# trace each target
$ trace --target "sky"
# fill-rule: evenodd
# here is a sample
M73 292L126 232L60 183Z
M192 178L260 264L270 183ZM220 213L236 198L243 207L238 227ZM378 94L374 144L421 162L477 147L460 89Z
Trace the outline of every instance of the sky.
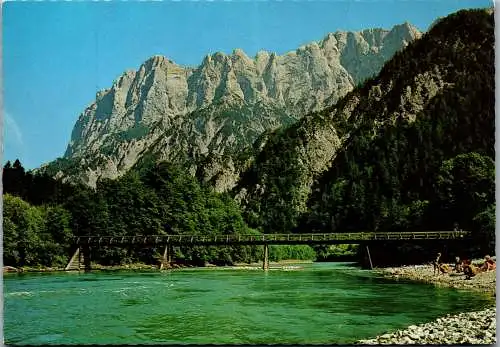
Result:
M327 33L337 31L357 31L369 28L388 28L407 21L424 31L439 17L443 17L460 9L492 6L493 2L484 0L284 0L253 1L233 0L170 0L161 2L99 1L5 2L2 7L3 109L4 144L3 162L19 159L25 168L33 169L64 155L73 127L81 112L95 100L96 92L109 87L126 70L137 70L142 63L153 55L163 55L181 65L198 66L205 55L217 52L231 53L235 48L240 48L253 57L260 49L283 54L313 40L321 40Z

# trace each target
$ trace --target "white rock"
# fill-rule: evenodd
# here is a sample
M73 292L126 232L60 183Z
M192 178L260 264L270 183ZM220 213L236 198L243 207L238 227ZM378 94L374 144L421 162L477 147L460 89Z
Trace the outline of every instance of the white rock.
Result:
M393 27L392 31L377 29L353 33L339 32L327 35L320 43L313 42L282 56L266 52L259 52L255 59L251 59L241 50L237 49L230 55L219 53L208 55L197 68L181 66L162 56L154 56L142 64L137 71L128 71L118 78L110 89L99 92L95 101L81 113L74 127L65 157L76 159L82 164L86 157L91 159L94 167L78 174L78 179L94 187L98 178L116 178L132 167L148 150L164 160L191 152L193 156L211 153L220 155L249 143L241 143L245 138L250 144L264 131L277 129L285 120L276 115L284 113L298 117L334 104L339 98L351 91L356 84L377 73L393 54L421 35L415 28L408 24ZM232 118L224 112L231 111L238 113L247 112L249 117ZM220 183L226 190L231 188L235 178L229 175L228 180ZM233 137L225 135L222 129L230 126ZM253 135L235 136L251 129ZM102 161L94 160L99 154L104 156ZM190 117L194 111L199 112L199 117ZM215 177L221 170L210 174Z

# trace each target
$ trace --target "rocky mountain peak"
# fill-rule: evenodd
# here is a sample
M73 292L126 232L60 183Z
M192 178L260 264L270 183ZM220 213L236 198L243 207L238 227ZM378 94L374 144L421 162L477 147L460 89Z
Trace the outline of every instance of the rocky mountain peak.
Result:
M206 55L201 64L195 68L182 66L163 56L155 55L146 60L137 71L126 71L115 81L110 89L99 92L94 103L81 114L73 130L65 157L83 163L83 158L102 156L106 166L97 166L90 176L115 177L129 169L146 151L155 157L166 159L215 150L219 155L250 145L262 133L298 119L303 115L333 104L360 82L377 73L393 54L404 47L420 33L407 24L403 24L390 30L374 29L357 32L337 32L328 34L319 42L314 41L281 55L272 52L260 51L252 59L242 49L236 48L230 55L220 52ZM163 148L150 149L153 143L164 143ZM96 182L93 178L84 180L91 183ZM192 131L199 138L193 139ZM193 129L192 122L197 124Z
M391 42L396 42L403 41L407 43L411 42L412 40L420 38L422 35L420 31L416 27L406 21L405 23L399 25L395 25L392 29L387 35L387 41L393 43Z
M149 70L160 67L163 65L168 64L173 64L173 62L166 57L161 55L154 55L145 61L143 65L148 70Z
M239 60L237 59L248 60L246 61L251 60L243 50L239 48L235 48L237 49L234 49L232 54L233 58L234 59Z
M404 23L399 25L395 25L391 31L394 32L398 32L410 38L412 37L415 38L420 38L422 34L418 28L412 24L408 22L404 22Z

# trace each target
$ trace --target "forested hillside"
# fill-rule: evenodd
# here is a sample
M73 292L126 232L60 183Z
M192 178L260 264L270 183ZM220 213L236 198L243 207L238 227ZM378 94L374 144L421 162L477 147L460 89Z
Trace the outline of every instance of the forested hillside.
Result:
M116 236L139 235L186 234L194 235L251 234L259 233L249 228L244 221L237 205L229 195L216 193L212 188L201 185L191 176L185 174L185 168L164 163L153 166L140 172L131 171L117 180L101 180L95 191L84 185L70 185L44 175L26 173L20 162L16 161L13 166L8 162L3 169L4 197L4 264L12 266L65 266L73 251L71 237L77 235L111 235ZM236 246L232 247L189 247L176 249L175 260L182 263L202 266L207 262L222 265L258 261L263 253L260 247ZM157 265L163 249L131 249L102 247L101 249L93 249L91 260L104 265L113 265L140 262ZM291 246L271 249L271 261L292 257L314 259L314 253L308 246Z
M336 156L329 171L322 175L313 188L314 192L308 203L311 210L304 224L313 229L396 230L418 229L437 230L450 230L456 222L464 229L479 229L478 221L480 215L494 210L494 138L495 124L494 101L494 27L493 14L485 11L461 11L437 23L432 30L385 65L377 79L370 81L357 92L360 101L343 128L350 132L343 151ZM379 101L369 95L377 90L387 91ZM346 99L355 97L354 93Z
M493 236L491 217L494 218L494 23L492 11L470 10L456 13L441 20L425 35L394 56L383 68L380 74L354 90L332 107L322 112L309 115L293 126L276 132L259 155L255 163L244 175L234 193L244 208L244 215L251 226L270 232L294 229L299 232L324 231L399 230L451 230L456 222L463 229L483 230Z

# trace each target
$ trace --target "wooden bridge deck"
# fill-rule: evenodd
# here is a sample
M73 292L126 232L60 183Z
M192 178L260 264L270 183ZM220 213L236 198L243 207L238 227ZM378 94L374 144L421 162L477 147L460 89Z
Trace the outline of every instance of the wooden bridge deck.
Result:
M297 234L264 234L260 235L234 234L212 236L188 235L169 235L103 236L76 236L73 241L75 245L80 245L99 246L97 245L110 246L131 245L142 246L163 245L167 244L179 246L184 245L259 245L282 244L342 244L383 241L406 241L429 240L442 240L465 239L471 234L467 231L425 231L423 232L364 232L342 233L319 233Z

